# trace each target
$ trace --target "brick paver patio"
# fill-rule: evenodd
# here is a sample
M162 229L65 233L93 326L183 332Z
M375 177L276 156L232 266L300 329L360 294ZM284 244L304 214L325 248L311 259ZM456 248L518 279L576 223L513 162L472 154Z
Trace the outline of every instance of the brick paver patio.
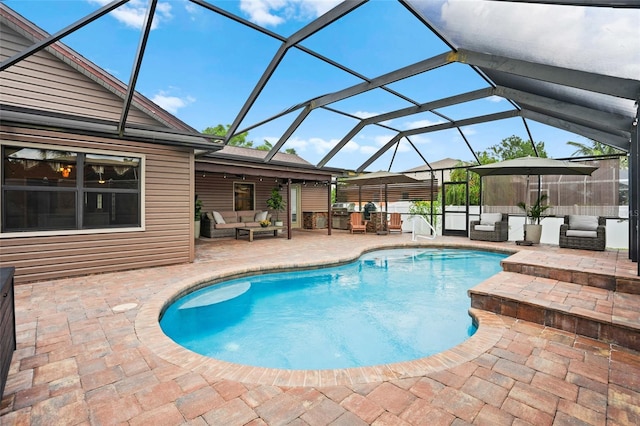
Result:
M165 300L193 285L219 276L280 266L289 267L350 260L368 249L394 245L414 245L408 234L378 235L353 235L336 229L330 237L321 231L295 231L293 239L256 237L254 242L230 239L198 241L196 263L27 284L16 287L17 348L0 409L0 424L91 425L129 424L134 425L369 425L640 425L640 354L632 350L525 320L478 310L474 311L480 322L478 333L462 345L432 357L396 365L333 371L288 372L231 365L190 353L158 333L157 316ZM618 276L618 282L627 289L632 286L636 265L628 261L626 252L585 253L543 246L520 254L530 260L532 271L541 263L557 270L582 268L590 275ZM537 287L547 279L561 291L566 275L550 278L505 271L482 284L489 287L500 281L511 285L529 277L518 291L530 284L552 304L555 295ZM469 246L518 251L514 243L481 243L462 238L439 238L418 243L422 245ZM619 318L630 326L640 323L640 304L628 293L619 304ZM604 299L601 287L593 291L574 283L570 294L577 292L576 305ZM600 303L599 307L588 305L584 310L613 315L615 304ZM512 280L502 274L515 274Z

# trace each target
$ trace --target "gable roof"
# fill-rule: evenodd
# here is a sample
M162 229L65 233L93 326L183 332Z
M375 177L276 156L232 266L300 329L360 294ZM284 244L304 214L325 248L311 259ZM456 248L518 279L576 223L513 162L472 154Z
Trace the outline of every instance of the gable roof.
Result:
M30 61L17 61L13 68L7 67L0 73L2 77L0 96L0 122L38 127L63 128L73 132L92 132L104 135L212 150L221 149L217 136L203 135L138 92L132 92L131 109L127 112L134 118L132 123L123 129L118 126L118 117L124 114L119 110L111 111L112 105L124 105L128 91L127 85L62 43L57 41L34 51ZM47 33L5 5L0 3L0 30L4 41L0 45L0 52L4 65L21 53L9 57L14 50L26 46L32 48L50 37ZM52 96L62 91L70 96ZM94 108L87 107L92 102L96 103Z

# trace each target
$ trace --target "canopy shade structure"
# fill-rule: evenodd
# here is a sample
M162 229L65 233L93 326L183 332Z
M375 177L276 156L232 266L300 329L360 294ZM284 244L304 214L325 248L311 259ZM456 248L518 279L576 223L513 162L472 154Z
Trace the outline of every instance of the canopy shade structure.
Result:
M546 158L528 156L479 166L471 167L470 170L482 176L513 175L590 175L598 168L570 161L557 160Z
M391 184L416 183L421 182L419 180L407 175L400 173L396 173L385 171L376 171L378 172L367 173L360 176L345 179L341 180L346 183L356 184L360 186L367 185L380 185L380 199L382 199L382 189L384 184L385 189L384 193L385 199L385 206L388 206L388 203L386 189L386 185ZM381 213L379 217L380 223L380 228L378 232L382 233L384 217Z
M405 174L383 171L376 171L378 172L367 173L354 177L343 179L342 182L349 183L360 185L392 184L411 183L417 183L421 181Z
M476 172L481 176L516 175L526 175L526 194L529 194L529 176L534 175L590 175L598 168L595 167L569 161L564 161L538 157L528 156L479 166L471 167L470 170ZM526 239L526 227L525 229L525 241Z

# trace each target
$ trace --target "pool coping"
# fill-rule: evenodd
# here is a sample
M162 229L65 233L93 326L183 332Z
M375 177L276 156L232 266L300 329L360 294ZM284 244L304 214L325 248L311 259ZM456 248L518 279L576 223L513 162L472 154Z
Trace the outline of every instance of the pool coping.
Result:
M470 307L469 312L478 328L474 335L460 344L437 354L415 360L370 366L338 369L308 370L293 370L258 367L228 362L198 354L178 344L164 334L160 326L159 319L168 305L182 296L210 284L242 276L273 272L306 269L333 266L354 261L367 252L382 249L428 247L419 244L382 245L378 247L370 247L356 255L330 262L292 265L276 265L202 274L180 281L156 294L141 306L135 320L135 330L139 340L155 354L167 362L216 379L225 379L245 383L281 386L299 386L308 387L346 385L385 381L403 378L422 376L454 367L476 358L495 346L502 337L507 328L499 315ZM518 251L472 246L466 247L459 245L443 245L438 247L491 251L512 254ZM434 244L429 244L428 248L434 248Z

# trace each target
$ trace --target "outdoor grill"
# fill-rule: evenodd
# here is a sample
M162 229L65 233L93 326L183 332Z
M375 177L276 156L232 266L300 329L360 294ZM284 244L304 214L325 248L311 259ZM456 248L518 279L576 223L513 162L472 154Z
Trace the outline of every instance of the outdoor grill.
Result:
M332 206L332 228L337 229L342 229L346 230L349 229L349 221L351 212L355 211L355 203L334 203Z

